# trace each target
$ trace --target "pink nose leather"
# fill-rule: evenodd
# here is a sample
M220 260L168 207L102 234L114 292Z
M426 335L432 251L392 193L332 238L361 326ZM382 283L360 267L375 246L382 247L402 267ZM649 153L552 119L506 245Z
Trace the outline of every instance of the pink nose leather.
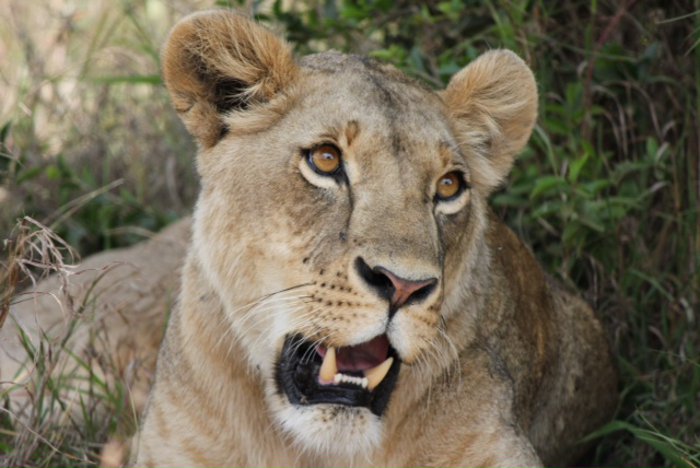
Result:
M408 301L413 294L436 283L436 279L432 278L430 279L417 281L404 279L399 277L390 271L382 267L377 267L376 270L386 276L391 282L394 287L394 292L391 299L391 303L392 307L398 309Z

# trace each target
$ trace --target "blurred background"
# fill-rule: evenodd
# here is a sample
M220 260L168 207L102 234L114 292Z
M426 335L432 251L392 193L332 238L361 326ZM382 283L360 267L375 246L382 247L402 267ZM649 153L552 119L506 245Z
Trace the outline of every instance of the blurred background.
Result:
M528 62L536 74L541 95L539 124L504 188L492 196L492 206L531 247L549 272L576 288L596 307L607 328L621 374L622 400L614 421L591 436L600 442L584 463L617 466L700 466L700 205L700 0L533 0L485 1L459 0L421 2L378 0L194 1L128 0L2 0L0 10L0 239L16 237L18 220L26 215L51 228L82 255L135 243L189 212L199 187L192 163L195 147L171 108L159 75L159 49L169 28L186 13L213 6L236 7L289 38L299 55L332 48L365 54L390 62L431 87L442 88L454 73L485 50L502 47L514 50ZM24 466L95 465L101 445L115 431L114 417L88 427L74 427L70 437L47 426L23 460ZM0 456L16 449L18 428L0 411ZM6 248L0 256L3 269L9 254ZM1 284L0 297L8 295L7 284Z

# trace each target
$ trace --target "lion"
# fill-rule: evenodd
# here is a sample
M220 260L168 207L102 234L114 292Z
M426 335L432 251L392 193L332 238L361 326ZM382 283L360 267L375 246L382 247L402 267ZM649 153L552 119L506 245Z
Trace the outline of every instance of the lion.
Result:
M526 245L489 209L488 198L504 181L536 123L538 95L534 76L524 61L508 50L489 50L453 76L445 90L434 91L389 65L365 57L329 51L296 59L286 41L249 19L225 9L192 14L173 26L162 53L163 77L174 107L198 145L196 164L202 187L194 210L190 244L182 267L180 297L170 316L158 356L155 377L140 428L132 443L130 463L137 466L531 466L572 464L588 449L580 440L610 419L617 403L617 378L604 330L589 304L545 274Z
M296 60L285 41L248 19L224 10L189 15L173 28L162 53L164 78L176 110L199 145L197 165L203 186L194 212L192 244L184 265L179 308L172 315L158 359L156 378L136 448L135 465L224 466L240 465L527 466L570 463L583 449L576 442L608 419L615 404L616 379L602 328L590 307L547 277L524 245L488 208L487 197L506 177L536 122L538 96L534 77L526 64L511 51L488 51L455 75L444 90L436 93L391 67L363 57L329 51Z

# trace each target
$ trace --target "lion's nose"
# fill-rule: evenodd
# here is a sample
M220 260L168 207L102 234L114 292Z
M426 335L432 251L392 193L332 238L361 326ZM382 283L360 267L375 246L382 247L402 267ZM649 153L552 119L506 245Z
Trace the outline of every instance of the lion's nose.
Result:
M370 267L361 257L358 257L355 262L356 269L360 277L381 297L390 302L390 314L393 315L399 308L408 303L413 303L421 301L428 297L434 290L438 282L437 278L431 278L416 280L403 278L381 266Z

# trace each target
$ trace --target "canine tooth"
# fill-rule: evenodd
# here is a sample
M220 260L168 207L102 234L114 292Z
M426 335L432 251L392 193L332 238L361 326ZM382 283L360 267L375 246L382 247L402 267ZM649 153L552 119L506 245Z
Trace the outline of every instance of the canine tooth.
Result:
M329 382L334 381L335 376L337 376L336 352L333 347L328 347L322 363L322 365L319 374L321 381L325 382Z
M371 392L375 388L382 382L389 370L393 362L393 357L389 357L383 362L377 366L369 370L365 371L365 378L368 380L367 387Z

